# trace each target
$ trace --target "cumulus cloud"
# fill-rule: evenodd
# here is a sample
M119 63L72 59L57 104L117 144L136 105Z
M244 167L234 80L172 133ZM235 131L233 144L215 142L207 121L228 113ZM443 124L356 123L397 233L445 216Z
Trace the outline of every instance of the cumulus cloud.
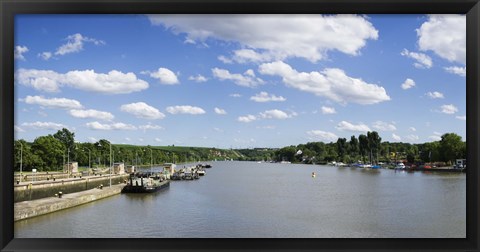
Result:
M20 69L15 72L15 79L16 83L34 88L35 89L46 92L59 92L61 87L66 86L80 90L108 94L124 94L141 91L148 88L148 83L140 79L138 79L134 73L123 73L114 69L106 74L101 73L97 73L93 70L78 70L70 71L64 74L49 70L24 69Z
M388 122L378 121L377 121L372 124L372 126L373 128L380 131L395 131L396 129L395 125L387 123Z
M28 104L32 104L39 105L43 107L53 108L68 109L79 109L83 108L83 107L79 101L71 99L63 98L45 98L42 96L27 96L27 97L23 99L19 99L19 101L22 101Z
M136 103L125 104L120 107L121 111L129 113L133 115L138 118L149 119L162 119L166 116L157 109L143 102L138 102Z
M401 137L393 133L392 134L392 139L396 141L401 141Z
M414 80L407 78L404 83L401 84L401 88L404 89L404 90L409 89L415 86L416 85Z
M224 56L223 59L237 62L281 60L292 57L303 58L313 62L327 58L327 51L338 51L350 55L360 55L360 49L364 47L368 40L377 40L378 32L365 16L358 15L244 15L148 15L152 24L164 26L175 34L184 34L189 41L197 41L205 43L208 38L237 43L243 48L235 51L231 59Z
M43 53L38 53L40 54L36 55L44 60L48 60L53 56L51 52L41 52Z
M25 58L23 54L29 51L29 49L25 46L21 46L17 45L16 47L15 45L14 52L14 59L23 60L25 60Z
M443 14L441 15L429 15L428 20L422 24L420 28L416 30L418 38L418 44L421 51L432 51L439 56L451 62L456 62L465 65L466 63L466 15L447 15Z
M293 117L293 115L291 114L287 114L286 112L276 109L272 109L274 110L268 110L261 113L260 112L260 117L264 119L287 119Z
M75 53L80 51L83 50L84 43L87 42L92 43L96 45L104 45L105 43L104 41L95 39L93 38L86 37L78 33L71 35L66 38L67 42L67 43L62 45L56 50L55 55L63 55L71 53Z
M307 134L316 140L326 142L333 142L337 140L338 138L338 136L333 133L319 130L309 130L311 131L307 131Z
M170 70L166 68L162 68L162 67L157 70L158 71L152 72L145 72L143 73L148 73L150 77L157 79L158 79L161 84L172 85L178 84L180 82L175 74L175 73Z
M331 107L322 106L321 108L322 112L322 114L335 114L336 112L335 108Z
M70 115L77 118L90 118L102 120L110 121L114 119L114 115L109 112L100 111L91 109L85 110L81 110L73 109L69 111Z
M435 91L433 92L428 92L427 94L430 98L435 99L440 99L444 98L444 97L443 93L442 93Z
M248 123L253 121L257 120L256 116L252 115L248 114L250 115L242 116L238 117L237 120L237 121L242 122Z
M412 52L411 52L406 49L404 49L401 53L402 56L405 56L409 58L415 59L416 61L413 65L417 68L431 68L433 65L432 59L427 55L422 53Z
M419 136L417 135L409 134L411 135L407 135L405 138L410 141L413 142L415 142L419 140Z
M458 108L456 107L452 104L447 104L449 105L442 105L441 108L441 112L447 114L453 114L457 112L458 112Z
M44 122L36 121L38 122L28 123L22 123L21 126L24 127L33 129L44 130L59 130L63 128L68 128L66 125L58 123L50 122Z
M441 140L441 136L437 135L432 135L428 137L430 140L435 141L440 141Z
M416 130L416 128L414 127L409 127L409 130L415 132Z
M227 80L229 80L240 86L249 87L254 87L264 83L262 79L255 77L255 75L252 69L247 70L245 73L241 74L233 74L228 71L228 70L217 68L213 68L212 71L214 77L222 81Z
M361 123L356 125L346 121L342 121L335 127L339 130L344 131L365 132L371 131L369 127L366 125Z
M457 119L461 120L466 121L466 115L462 116L456 116L456 120Z
M17 132L25 132L25 130L24 130L20 127L18 125L14 125L14 131Z
M281 96L277 96L272 94L271 95L266 92L260 92L260 93L255 95L255 96L250 97L250 100L252 100L256 102L266 102L275 101L282 102L287 100L285 98Z
M236 98L242 97L242 95L237 93L233 93L235 94L231 94L228 96Z
M147 130L160 130L164 128L158 125L154 125L150 123L146 125L139 125L141 126L137 127L145 132Z
M259 70L260 74L279 76L281 77L286 86L294 88L320 96L325 97L337 102L346 104L348 102L360 104L373 104L390 100L384 88L376 85L367 83L360 79L354 78L347 76L343 70L335 68L329 68L325 69L321 72L314 71L309 73L305 72L298 72L289 65L280 61L269 63L265 63L259 66Z
M203 82L207 82L205 81L209 80L205 77L199 74L196 76L190 76L188 79L199 83Z
M228 113L223 109L215 107L214 110L215 113L217 114L224 115Z
M188 105L184 105L180 106L170 106L166 108L166 110L168 113L175 114L191 114L193 115L204 114L206 113L202 108Z
M138 129L134 126L129 124L122 123L118 123L102 124L96 121L94 122L92 122L86 123L87 128L94 130L134 130Z
M464 77L466 76L466 67L462 67L452 66L450 67L444 67L444 69L446 72L458 75Z

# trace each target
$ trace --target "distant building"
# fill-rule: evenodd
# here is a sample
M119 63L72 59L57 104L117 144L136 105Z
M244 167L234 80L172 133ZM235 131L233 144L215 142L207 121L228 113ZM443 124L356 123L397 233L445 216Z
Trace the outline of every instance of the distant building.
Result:
M135 166L132 165L128 165L126 169L126 173L130 173L128 174L133 173L135 172Z
M63 170L64 173L77 173L78 171L78 162L70 162L66 164L65 163Z
M125 168L124 163L114 163L113 166L113 174L124 174L125 172Z

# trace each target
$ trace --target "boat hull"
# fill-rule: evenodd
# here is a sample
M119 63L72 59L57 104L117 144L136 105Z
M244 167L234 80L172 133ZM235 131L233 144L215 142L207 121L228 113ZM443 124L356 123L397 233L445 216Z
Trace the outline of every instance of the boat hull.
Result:
M152 193L157 192L161 190L169 187L170 183L169 181L164 181L152 186L148 186L144 185L145 186L139 185L127 185L123 188L121 192L124 193Z

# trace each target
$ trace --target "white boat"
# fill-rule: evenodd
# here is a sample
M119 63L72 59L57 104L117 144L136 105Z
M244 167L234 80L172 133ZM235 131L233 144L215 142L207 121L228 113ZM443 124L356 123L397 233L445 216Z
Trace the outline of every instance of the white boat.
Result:
M404 164L402 162L398 162L395 167L395 169L405 169L406 168Z

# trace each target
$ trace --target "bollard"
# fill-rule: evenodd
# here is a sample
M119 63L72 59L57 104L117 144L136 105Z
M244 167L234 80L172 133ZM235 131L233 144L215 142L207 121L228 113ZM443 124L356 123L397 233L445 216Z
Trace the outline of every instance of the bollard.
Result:
M62 194L64 194L60 191L58 194L59 198L62 198Z
M99 189L103 189L103 184L100 184Z
M127 182L127 180L124 180L124 184L128 183Z
M49 181L49 178L47 176L47 181Z
M17 185L21 182L18 180L16 180Z
M53 182L54 181L57 179L53 178Z
M73 177L76 178L76 175Z

